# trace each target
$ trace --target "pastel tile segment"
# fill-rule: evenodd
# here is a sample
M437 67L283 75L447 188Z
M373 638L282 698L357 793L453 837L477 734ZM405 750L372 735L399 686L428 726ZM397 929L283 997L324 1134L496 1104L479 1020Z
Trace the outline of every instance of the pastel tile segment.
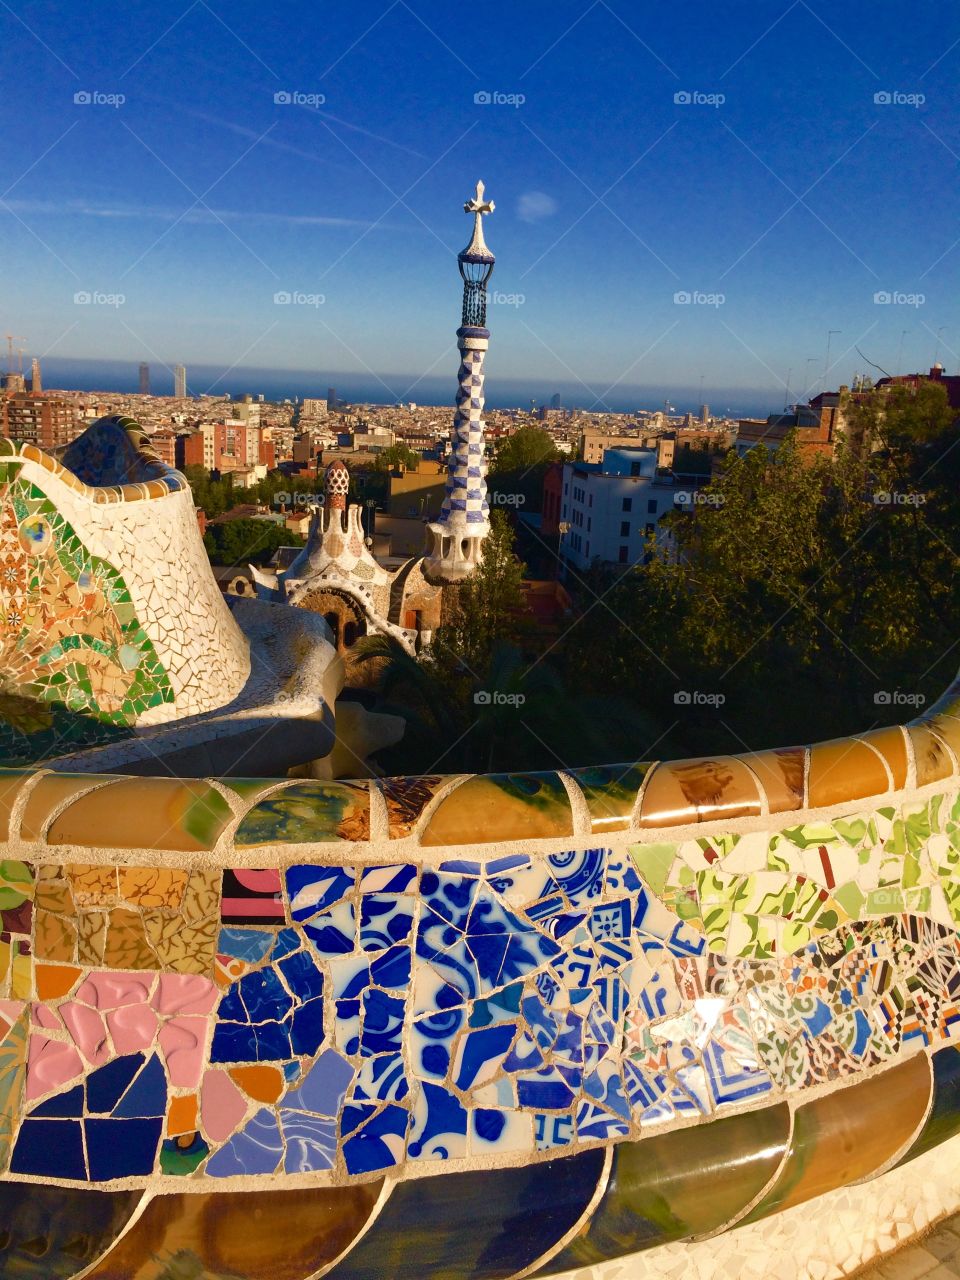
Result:
M647 780L642 797L639 826L643 828L654 828L759 815L762 809L757 780L740 759L730 756L658 764Z
M908 759L906 743L906 730L898 726L893 726L858 735L859 740L865 743L880 754L889 769L894 789L899 790L906 786L908 771Z
M470 778L442 800L421 834L421 844L427 847L568 836L573 834L573 820L568 795L557 773L543 773L490 775Z
M942 737L926 724L912 725L907 729L912 745L915 760L917 786L924 786L932 782L939 781L950 776L955 772L956 766L953 755Z

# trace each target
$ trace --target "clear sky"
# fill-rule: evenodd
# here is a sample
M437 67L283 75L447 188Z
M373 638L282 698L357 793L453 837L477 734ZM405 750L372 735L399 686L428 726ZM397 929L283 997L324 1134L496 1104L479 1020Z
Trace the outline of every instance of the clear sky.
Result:
M773 410L800 392L819 389L831 328L831 387L868 368L852 345L890 372L928 366L937 352L951 373L960 367L960 9L950 4L806 0L651 3L622 0L494 0L474 7L442 0L361 0L321 3L5 0L0 6L0 84L4 331L24 336L28 356L149 361L159 390L165 363L228 370L232 386L245 368L314 370L322 380L353 375L390 397L429 398L422 390L446 376L453 399L460 286L454 256L470 234L461 206L481 176L497 206L485 229L499 260L492 282L488 390L563 387L569 403L696 399L700 388L717 407L759 388ZM316 301L274 303L284 291Z

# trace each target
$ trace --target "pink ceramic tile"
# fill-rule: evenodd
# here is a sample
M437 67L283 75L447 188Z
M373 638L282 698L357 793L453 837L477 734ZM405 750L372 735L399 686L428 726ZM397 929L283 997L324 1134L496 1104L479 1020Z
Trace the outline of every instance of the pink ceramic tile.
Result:
M94 1008L103 1011L118 1008L125 1005L148 1003L154 980L154 975L138 976L112 972L96 972L90 974L77 993L77 999Z
M50 1039L43 1035L31 1035L29 1042L26 1099L29 1102L61 1086L82 1074L83 1066L80 1056L72 1045Z
M159 1024L157 1016L149 1006L141 1004L124 1006L107 1014L106 1019L116 1052L121 1055L149 1049L153 1046Z
M221 1143L233 1134L246 1115L247 1101L225 1071L213 1069L206 1072L201 1089L201 1119L206 1138Z
M25 1002L13 1000L0 1000L0 1015L7 1021L12 1024L19 1018L25 1006Z
M35 1027L63 1031L63 1025L53 1010L44 1004L35 1004L32 1009L31 1022Z
M166 1062L170 1083L176 1087L195 1088L199 1083L205 1056L205 1041L207 1020L202 1017L183 1016L170 1019L160 1031L159 1042Z
M152 1002L153 1008L164 1015L179 1014L209 1014L218 1000L220 994L214 981L199 975L183 974L164 974L160 976L158 986Z
M103 1065L112 1056L107 1035L107 1030L102 1017L97 1011L76 1001L68 1001L60 1005L60 1014L75 1043L89 1063L95 1066Z

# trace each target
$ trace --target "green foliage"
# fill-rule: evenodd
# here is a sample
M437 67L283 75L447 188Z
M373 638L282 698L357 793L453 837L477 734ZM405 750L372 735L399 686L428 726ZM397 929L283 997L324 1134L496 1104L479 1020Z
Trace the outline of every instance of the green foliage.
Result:
M753 749L838 735L917 714L915 705L882 701L892 691L934 698L957 666L953 645L960 630L960 597L955 588L960 507L960 436L943 389L927 384L918 396L877 391L851 417L851 427L835 461L803 458L793 436L772 457L759 447L740 459L732 456L693 514L674 513L668 518L678 548L675 560L656 559L618 578L611 574L587 581L580 595L584 612L575 644L565 648L567 681L610 693L643 691L644 706L671 729L663 746L671 753ZM683 693L725 697L721 705L676 702Z
M499 443L491 463L488 484L491 495L501 495L515 505L530 513L541 510L543 479L549 464L561 457L549 432L539 427L525 426L518 429L513 435L503 438Z
M381 471L389 471L399 467L403 467L409 470L415 470L420 463L420 455L415 451L401 442L393 445L379 452L376 456L375 467Z
M260 565L267 563L279 546L303 546L303 539L287 530L283 525L270 521L258 519L243 519L209 526L204 536L204 543L212 564L242 568L249 563Z

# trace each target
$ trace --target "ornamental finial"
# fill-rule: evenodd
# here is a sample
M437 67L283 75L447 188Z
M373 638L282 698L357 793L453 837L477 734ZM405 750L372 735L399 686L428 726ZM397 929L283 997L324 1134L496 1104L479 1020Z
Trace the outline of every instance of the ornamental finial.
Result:
M493 201L484 199L485 184L481 180L477 182L475 196L464 204L464 212L474 214L474 227L471 241L459 256L461 261L484 263L493 263L494 256L485 243L482 224L482 216L492 213L496 207Z

